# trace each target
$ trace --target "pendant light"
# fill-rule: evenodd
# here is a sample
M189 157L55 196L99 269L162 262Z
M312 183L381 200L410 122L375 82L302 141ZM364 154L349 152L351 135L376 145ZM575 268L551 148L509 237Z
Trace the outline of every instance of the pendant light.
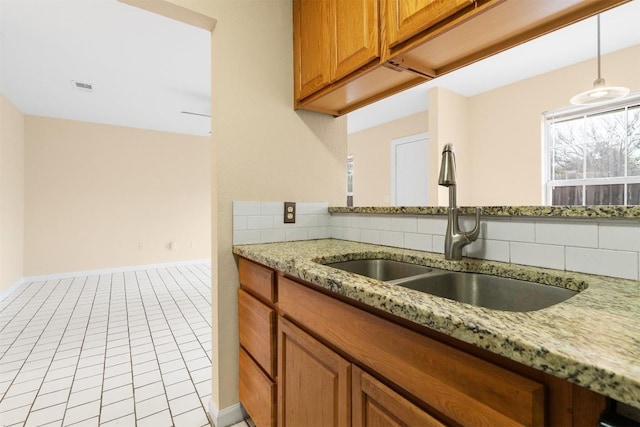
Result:
M603 103L617 99L625 96L629 93L629 89L625 87L606 87L604 78L601 78L601 63L600 40L600 15L597 15L597 55L598 77L593 84L593 89L577 94L570 99L570 103L574 105L583 105Z

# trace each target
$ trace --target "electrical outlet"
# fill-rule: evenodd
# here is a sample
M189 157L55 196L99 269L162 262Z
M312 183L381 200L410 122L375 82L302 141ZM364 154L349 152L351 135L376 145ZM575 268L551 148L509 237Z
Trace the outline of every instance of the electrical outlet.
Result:
M295 223L296 213L296 203L294 202L284 202L284 223Z

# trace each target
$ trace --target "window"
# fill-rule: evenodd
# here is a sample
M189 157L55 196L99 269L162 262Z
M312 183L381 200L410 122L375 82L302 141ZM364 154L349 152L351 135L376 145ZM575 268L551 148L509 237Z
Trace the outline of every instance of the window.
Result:
M547 204L554 205L640 205L640 94L636 94L621 101L604 106L562 110L545 113L545 128L548 171L547 175L546 192Z

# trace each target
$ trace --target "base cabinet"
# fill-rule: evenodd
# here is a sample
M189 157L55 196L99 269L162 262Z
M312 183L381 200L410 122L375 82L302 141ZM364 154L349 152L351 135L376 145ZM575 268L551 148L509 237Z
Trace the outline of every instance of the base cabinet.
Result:
M243 406L258 427L276 427L276 342L275 275L274 271L258 264L245 259L239 259L239 267L240 289L238 289L238 311L239 353L239 399Z
M240 323L246 332L241 334L240 363L240 400L258 427L278 425L284 427L366 426L370 427L389 426L595 426L607 402L605 397L558 378L430 330L354 304L307 283L303 283L280 274L248 274L240 274L242 287L249 295L240 290ZM274 299L258 301L247 297L258 297L249 289L260 282L272 286ZM266 267L242 262L239 267L267 273ZM270 352L273 363L269 363L264 356ZM270 350L266 353L258 350L265 346ZM275 333L277 340L268 338Z

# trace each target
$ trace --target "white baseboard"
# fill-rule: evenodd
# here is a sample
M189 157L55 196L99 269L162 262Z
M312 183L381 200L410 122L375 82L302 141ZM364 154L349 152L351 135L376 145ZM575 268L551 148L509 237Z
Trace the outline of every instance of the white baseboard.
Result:
M48 274L44 275L30 276L23 278L21 283L40 281L53 280L74 277L116 273L136 271L150 269L175 267L194 264L211 263L211 259L198 259L194 260L182 261L174 262L131 266L79 271L75 272L68 272Z
M219 411L215 404L210 398L209 403L209 413L213 422L215 427L227 427L235 424L243 420L248 416L240 403L230 406Z

